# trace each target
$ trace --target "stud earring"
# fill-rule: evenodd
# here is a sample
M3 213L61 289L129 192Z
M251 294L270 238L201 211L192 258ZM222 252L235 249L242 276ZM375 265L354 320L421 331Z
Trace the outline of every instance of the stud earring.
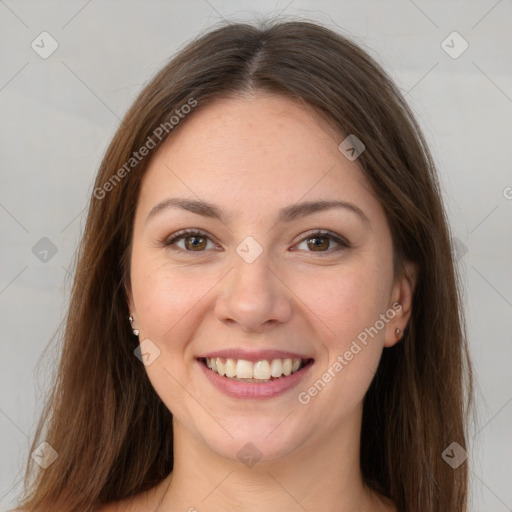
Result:
M138 329L132 329L133 334L136 336L138 336L140 332ZM134 317L130 316L129 317L130 324L133 324L133 318Z
M400 339L402 331L398 328L396 328L395 331L395 336L399 339Z

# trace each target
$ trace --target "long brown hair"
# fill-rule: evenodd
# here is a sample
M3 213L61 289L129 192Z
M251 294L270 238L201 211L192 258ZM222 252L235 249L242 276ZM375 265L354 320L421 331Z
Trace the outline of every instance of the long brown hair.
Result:
M143 366L133 353L138 343L130 330L124 283L128 281L133 221L140 183L152 155L135 162L129 159L153 137L156 147L174 132L169 126L169 117L187 103L198 109L215 98L259 90L282 94L310 105L338 127L341 135L355 134L367 147L358 160L386 213L392 234L396 261L401 268L405 262L414 262L419 270L409 325L401 342L384 351L378 370L365 398L361 439L361 468L366 485L393 500L399 512L461 512L466 510L468 470L466 462L454 469L442 459L442 453L453 441L466 448L465 423L471 395L471 372L448 226L440 196L435 166L420 129L398 88L374 59L347 38L315 23L265 21L259 26L228 22L193 41L175 56L144 88L123 120L102 161L91 198L85 230L76 258L76 271L63 338L62 355L54 387L38 427L32 450L44 439L58 452L58 458L47 469L40 469L28 458L23 506L28 511L54 509L63 511L92 510L96 504L128 498L161 482L173 468L172 416L152 387ZM168 127L160 141L154 134L163 125Z

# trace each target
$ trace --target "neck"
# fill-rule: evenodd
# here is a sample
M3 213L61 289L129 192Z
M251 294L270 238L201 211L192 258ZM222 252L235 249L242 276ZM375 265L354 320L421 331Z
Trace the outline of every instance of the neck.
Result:
M363 484L359 461L360 416L348 424L322 439L312 439L281 459L269 462L258 462L250 467L242 463L219 456L200 440L192 435L178 422L174 421L174 470L162 484L163 494L158 511L169 510L197 511L206 510L216 512L228 510L261 511L293 511L316 510L345 512L389 510Z

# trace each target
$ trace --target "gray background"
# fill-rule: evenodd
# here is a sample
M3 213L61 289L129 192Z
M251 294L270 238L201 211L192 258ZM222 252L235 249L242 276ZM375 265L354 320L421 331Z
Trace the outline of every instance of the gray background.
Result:
M317 20L353 38L383 64L405 94L425 132L437 162L463 280L469 338L477 380L477 422L471 426L469 456L471 467L473 511L512 511L512 376L511 311L512 307L511 166L512 59L511 0L429 2L408 0L355 2L339 1L225 1L221 0L163 1L65 1L57 2L0 0L0 41L1 168L0 211L1 249L0 297L2 346L0 364L0 508L6 511L21 488L22 469L42 402L58 353L54 346L40 359L63 317L71 283L68 270L84 223L85 209L98 165L120 119L142 86L180 46L221 19L252 20L264 13ZM457 58L450 57L440 44L455 30L469 43L468 49ZM56 51L44 60L30 45L45 30L59 43ZM32 249L44 237L50 239L58 252L45 254ZM447 39L452 52L461 50L461 40Z

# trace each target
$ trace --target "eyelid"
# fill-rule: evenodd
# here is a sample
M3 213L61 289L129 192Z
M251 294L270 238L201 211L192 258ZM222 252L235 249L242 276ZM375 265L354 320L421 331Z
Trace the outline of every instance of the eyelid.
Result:
M218 245L220 245L213 236L203 230L196 228L190 228L188 229L184 229L177 232L160 240L161 244L165 246L170 247L177 242L184 238L198 236L202 236L210 240ZM196 251L184 251L180 249L176 249L185 252L189 252L191 253ZM197 251L200 252L206 252L204 251Z
M318 255L331 255L344 248L347 249L353 246L346 238L331 231L319 228L316 228L301 234L299 239L293 243L296 245L305 241L309 238L314 238L315 236L319 238L326 237L330 238L338 244L338 247L324 251L305 251L313 254L318 253ZM177 242L188 237L201 236L210 240L218 245L220 245L212 235L198 228L191 228L187 229L181 230L161 240L162 244L167 247L171 247ZM171 249L184 253L198 253L207 252L206 250L200 251L189 251L174 247Z
M348 248L353 245L344 237L334 232L325 229L317 228L318 229L313 229L301 234L299 240L295 244L302 242L309 238L313 238L315 234L319 237L329 237L334 240L338 243ZM325 251L328 252L333 252L331 251Z
M316 229L302 234L300 238L294 245L298 245L303 243L312 238L327 238L335 242L338 245L325 251L304 251L309 257L315 257L326 258L336 256L343 251L352 248L352 244L344 237L328 230ZM292 251L298 251L301 249L292 248Z

